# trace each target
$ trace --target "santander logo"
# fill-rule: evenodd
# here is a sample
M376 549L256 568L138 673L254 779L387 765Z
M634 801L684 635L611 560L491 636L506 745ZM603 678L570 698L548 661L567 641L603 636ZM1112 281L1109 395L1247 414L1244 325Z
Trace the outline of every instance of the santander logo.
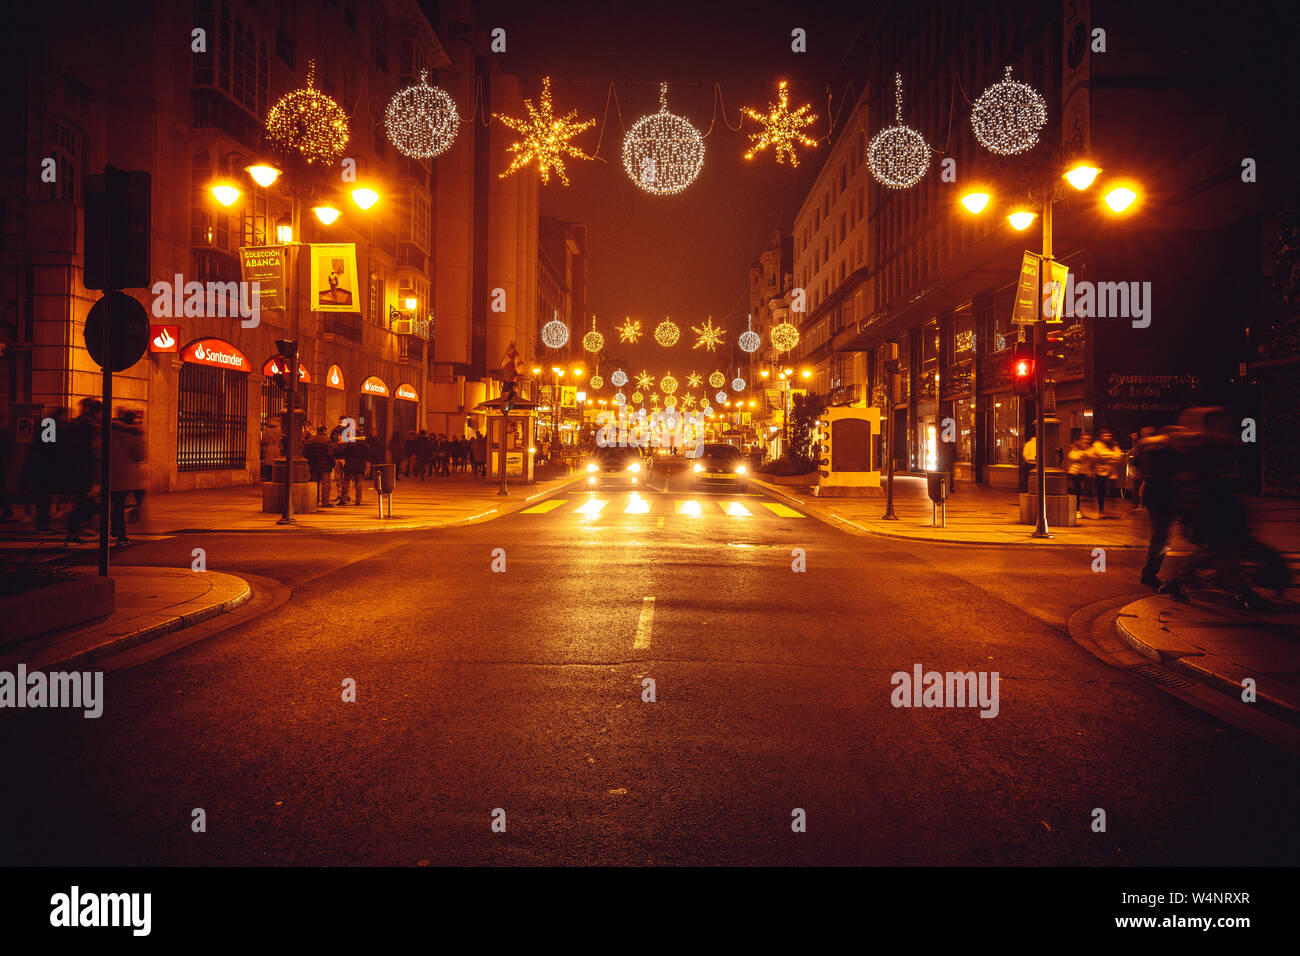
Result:
M171 349L175 344L175 339L169 334L165 326L160 333L154 337L153 342L154 346L160 349Z
M184 360L213 366L229 368L244 372L251 371L247 358L235 348L218 340L207 339L195 343L187 348L184 355Z

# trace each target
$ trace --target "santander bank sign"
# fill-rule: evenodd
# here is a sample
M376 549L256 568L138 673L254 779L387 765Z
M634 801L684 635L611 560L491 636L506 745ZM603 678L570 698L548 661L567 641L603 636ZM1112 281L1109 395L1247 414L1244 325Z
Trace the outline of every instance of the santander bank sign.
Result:
M218 339L202 339L186 347L182 356L182 361L251 373L251 365L247 358L233 345Z

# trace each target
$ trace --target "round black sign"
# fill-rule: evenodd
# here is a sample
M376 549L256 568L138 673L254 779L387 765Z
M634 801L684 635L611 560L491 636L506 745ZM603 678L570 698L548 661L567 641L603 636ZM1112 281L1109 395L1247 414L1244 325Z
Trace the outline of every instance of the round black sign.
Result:
M88 352L97 365L110 367L113 372L123 372L140 360L148 345L149 321L145 307L134 298L123 292L111 292L111 317L109 361L105 361L102 349L103 322L107 319L110 310L108 296L102 297L92 308L87 318L83 332L84 342Z

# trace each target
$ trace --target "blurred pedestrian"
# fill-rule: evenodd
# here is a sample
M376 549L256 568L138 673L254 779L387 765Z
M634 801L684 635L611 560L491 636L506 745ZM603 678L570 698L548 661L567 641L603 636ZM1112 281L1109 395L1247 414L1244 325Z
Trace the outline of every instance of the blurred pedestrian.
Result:
M355 506L362 505L362 488L370 458L370 446L364 439L358 438L342 445L340 450L344 460L344 477L340 497L335 504L346 506L349 502L349 487L355 490Z
M1081 504L1091 490L1088 486L1088 481L1091 476L1091 461L1089 453L1092 443L1092 437L1088 432L1080 431L1069 447L1067 454L1067 472L1071 493L1076 496L1076 519L1082 517Z
M1105 505L1109 490L1109 482L1117 477L1123 455L1123 451L1116 442L1110 429L1102 429L1097 439L1090 448L1088 455L1095 483L1097 503L1098 518L1105 518Z
M137 424L137 413L130 409L122 409L111 423L110 470L110 499L111 503L110 524L116 544L123 545L130 543L126 530L126 503L129 495L135 494L139 501L143 500L143 472L141 464L145 459L145 449L142 431Z
M476 431L475 436L471 442L471 456L475 475L486 475L487 444L486 439L481 432Z
M1157 590L1163 585L1158 575L1164 560L1172 524L1174 520L1175 477L1179 470L1180 456L1174 444L1175 427L1169 425L1158 434L1154 433L1141 437L1135 449L1141 469L1141 497L1149 520L1149 540L1145 562L1140 573L1140 582Z
M34 502L36 533L49 533L53 531L51 524L51 512L55 493L62 494L67 482L64 460L67 446L68 410L60 407L52 409L47 416L54 424L50 442L45 440L46 428L42 426L29 454L25 467L22 487L32 495Z
M64 490L74 503L69 515L65 544L87 543L79 534L95 515L103 512L103 502L96 499L94 493L96 488L102 442L102 404L97 400L86 398L79 403L79 415L65 428L66 440L62 465L65 482ZM58 439L64 441L64 435Z
M336 456L335 447L326 433L326 427L322 424L317 428L316 433L305 443L304 453L312 480L318 484L318 507L333 507L331 480L334 469Z
M418 436L416 430L410 430L404 444L403 449L405 469L405 476L409 477L413 466L417 464L418 442Z

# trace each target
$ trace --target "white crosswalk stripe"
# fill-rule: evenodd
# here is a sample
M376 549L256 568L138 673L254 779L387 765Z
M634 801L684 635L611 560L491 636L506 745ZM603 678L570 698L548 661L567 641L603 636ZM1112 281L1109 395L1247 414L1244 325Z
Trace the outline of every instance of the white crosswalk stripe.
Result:
M587 519L603 518L607 520L612 516L648 516L658 518L661 527L665 517L677 519L730 518L761 520L772 518L803 518L801 513L779 502L767 501L756 496L743 501L710 496L670 496L632 492L625 494L616 494L603 498L592 495L555 498L523 510L522 514L557 516L580 515Z

